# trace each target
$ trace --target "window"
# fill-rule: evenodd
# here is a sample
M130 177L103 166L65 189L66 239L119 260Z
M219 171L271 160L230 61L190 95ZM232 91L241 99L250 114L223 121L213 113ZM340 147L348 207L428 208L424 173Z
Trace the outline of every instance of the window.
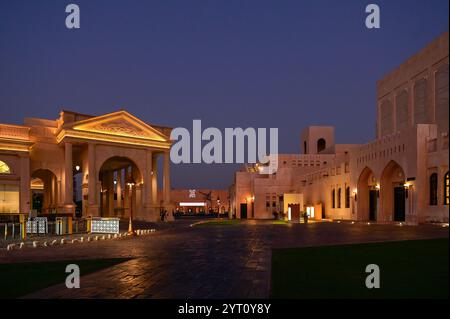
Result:
M338 202L337 207L340 208L341 208L341 188L338 189L337 200Z
M345 208L350 208L350 187L346 187L345 196Z
M335 206L335 189L333 189L332 192L332 207L334 210Z
M321 138L317 141L317 153L319 153L325 149L326 147L326 143L325 139Z
M430 205L433 206L434 206L438 204L438 178L437 173L432 173L429 179L429 187Z
M444 205L449 205L449 172L447 172L444 177Z
M307 142L305 140L304 142L304 146L303 144L304 148L304 154L308 154L307 146Z
M1 161L0 162L0 174L11 174L11 171L9 167L5 162Z

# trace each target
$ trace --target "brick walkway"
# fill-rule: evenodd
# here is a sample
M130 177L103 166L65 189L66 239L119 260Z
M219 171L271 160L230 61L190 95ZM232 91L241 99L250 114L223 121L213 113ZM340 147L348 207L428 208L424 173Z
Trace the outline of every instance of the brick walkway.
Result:
M249 222L249 225L227 226L205 226L189 227L190 222L176 221L176 226L146 236L133 239L123 239L100 242L6 252L0 250L0 262L65 260L119 257L133 257L134 259L101 271L82 277L80 289L66 289L64 285L57 285L32 294L26 297L33 298L264 298L269 297L271 248L382 241L448 237L448 229L432 225L416 226L372 225L340 223L326 223L287 225L275 225L259 222Z

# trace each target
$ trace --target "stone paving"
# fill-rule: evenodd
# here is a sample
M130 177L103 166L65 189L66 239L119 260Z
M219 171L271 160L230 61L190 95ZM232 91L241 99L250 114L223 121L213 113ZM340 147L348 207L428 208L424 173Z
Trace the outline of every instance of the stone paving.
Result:
M61 284L31 294L26 298L268 298L270 291L271 248L275 248L399 240L403 240L448 237L448 229L435 225L411 226L351 224L349 223L329 223L274 225L268 222L248 222L242 225L214 226L203 226L189 227L191 221L176 221L173 227L140 237L44 248L29 249L21 251L10 251L0 250L0 263L11 262L86 259L120 257L133 257L130 261L81 277L81 289L67 289Z

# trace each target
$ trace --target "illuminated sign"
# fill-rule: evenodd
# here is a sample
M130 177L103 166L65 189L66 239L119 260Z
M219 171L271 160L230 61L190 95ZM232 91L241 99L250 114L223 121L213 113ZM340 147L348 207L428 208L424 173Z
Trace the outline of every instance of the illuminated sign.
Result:
M105 233L118 234L119 232L119 218L92 218L91 227L91 233Z
M181 202L180 201L179 206L184 207L191 207L206 206L206 203L204 202Z

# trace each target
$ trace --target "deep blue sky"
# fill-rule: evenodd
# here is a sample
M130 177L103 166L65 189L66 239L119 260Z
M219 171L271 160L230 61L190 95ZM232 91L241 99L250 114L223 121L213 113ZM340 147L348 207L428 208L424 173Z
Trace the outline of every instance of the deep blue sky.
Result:
M299 153L299 134L306 125L335 125L338 143L364 143L374 138L376 80L448 29L448 0L401 1L318 0L302 1L224 0L220 1L166 0L157 1L105 0L36 1L0 0L0 102L2 123L22 123L24 117L57 118L60 108L96 115L124 108L147 122L161 125L191 127L193 119L202 119L203 126L228 127L279 127L280 151L284 153ZM172 165L172 187L226 187L231 183L236 165ZM381 8L381 30L365 29L365 5L376 2ZM65 5L75 3L81 7L81 30L68 30L65 26Z

